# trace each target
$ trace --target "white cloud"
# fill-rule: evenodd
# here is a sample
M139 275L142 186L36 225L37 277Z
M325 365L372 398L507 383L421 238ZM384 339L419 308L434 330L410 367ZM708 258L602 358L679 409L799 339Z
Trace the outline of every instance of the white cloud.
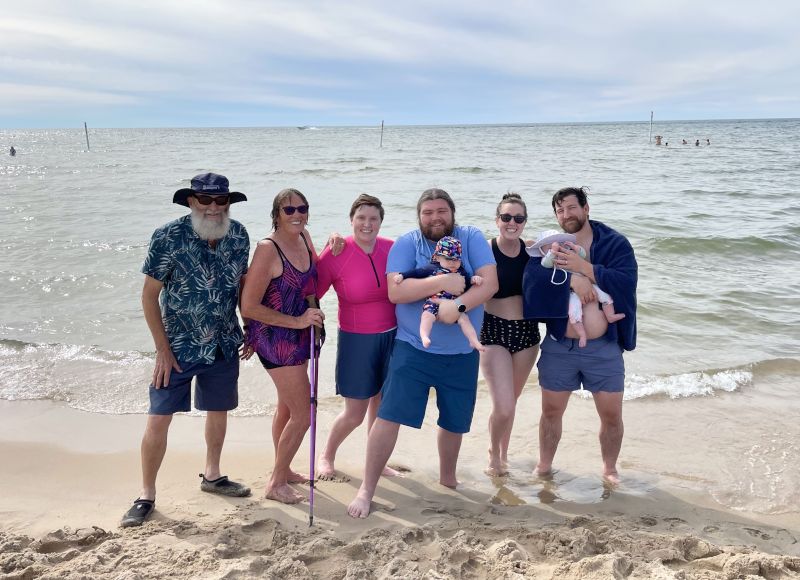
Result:
M84 93L101 103L136 103L141 112L169 115L168 106L186 108L189 102L204 102L211 107L233 102L322 114L349 115L384 110L409 117L445 97L455 115L461 106L473 110L484 94L504 100L485 105L520 118L563 115L567 103L587 115L598 110L609 115L636 105L669 107L670 102L724 102L719 93L726 90L741 104L784 112L794 106L800 77L800 43L794 30L800 4L790 0L761 3L716 0L630 3L626 1L552 3L509 0L501 5L471 0L454 0L397 2L357 0L344 4L325 1L253 0L143 0L71 0L33 0L15 5L0 18L0 75L17 90L1 101L10 106L21 103L20 91L30 91L32 106L48 103L46 87L52 87L51 105Z

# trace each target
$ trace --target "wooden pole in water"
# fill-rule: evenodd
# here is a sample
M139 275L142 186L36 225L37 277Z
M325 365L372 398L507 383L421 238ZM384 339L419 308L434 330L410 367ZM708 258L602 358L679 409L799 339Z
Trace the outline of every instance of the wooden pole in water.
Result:
M653 142L652 141L652 131L653 115L653 111L651 111L650 125L649 136L649 143Z
M87 145L87 150L90 150L89 140L88 133L88 129L87 124L88 123L84 122L85 133Z
M380 143L380 147L382 148L382 144L384 127L384 120L382 120L381 127Z

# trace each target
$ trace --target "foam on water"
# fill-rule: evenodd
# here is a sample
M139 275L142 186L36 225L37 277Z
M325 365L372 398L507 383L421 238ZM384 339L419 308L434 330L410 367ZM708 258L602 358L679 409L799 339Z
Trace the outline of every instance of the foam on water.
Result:
M729 370L687 373L664 376L648 376L632 374L626 376L625 395L625 400L662 395L666 396L672 399L699 396L711 396L718 392L732 392L752 384L753 375L751 371L740 369L730 369Z

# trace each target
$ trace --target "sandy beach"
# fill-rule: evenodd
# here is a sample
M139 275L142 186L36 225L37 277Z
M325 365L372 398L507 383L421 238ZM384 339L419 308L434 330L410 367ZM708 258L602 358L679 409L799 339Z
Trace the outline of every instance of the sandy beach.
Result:
M350 481L318 483L315 505L315 525L308 527L308 503L287 507L261 498L272 458L268 417L232 418L223 459L223 471L253 487L254 496L240 500L201 493L197 476L203 463L202 419L179 415L174 421L166 461L160 473L156 515L141 528L120 529L117 522L138 490L139 469L138 448L144 416L83 413L50 401L0 401L0 460L4 467L0 511L0 578L144 578L715 578L800 578L800 518L796 512L769 515L725 508L702 489L709 485L698 465L723 461L722 454L693 445L682 468L674 464L670 449L670 410L656 401L626 405L627 440L622 454L623 484L616 490L605 489L597 472L596 422L591 402L578 399L571 404L557 461L560 470L551 482L536 481L530 475L535 458L535 406L539 394L534 387L523 395L513 442L512 476L494 481L481 473L486 444L487 395L480 394L473 432L465 437L459 471L462 487L454 492L437 484L433 403L422 431L403 429L393 462L411 469L403 478L382 479L370 518L354 521L344 511L360 482L365 433L360 428L344 443L336 466ZM692 412L707 416L712 405L724 412L724 396L692 405ZM338 407L329 402L320 411L320 442ZM307 469L308 449L304 444L293 467ZM676 416L688 410L674 404Z

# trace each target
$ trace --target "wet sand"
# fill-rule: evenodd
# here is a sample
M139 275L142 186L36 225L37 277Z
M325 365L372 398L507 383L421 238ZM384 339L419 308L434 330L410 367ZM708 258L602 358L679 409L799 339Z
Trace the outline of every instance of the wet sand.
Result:
M480 393L473 432L466 436L459 465L460 490L450 490L438 485L433 400L423 430L402 429L393 462L412 468L405 478L381 479L370 518L354 520L344 513L361 480L365 432L360 428L344 443L336 466L350 481L317 483L314 528L308 527L308 503L286 507L261 498L272 456L268 417L232 418L223 459L223 472L253 487L253 498L224 498L200 492L197 474L203 466L202 419L178 415L173 423L168 453L159 478L157 512L139 529L118 529L118 521L138 492L139 469L138 446L145 418L140 415L100 415L75 411L55 402L0 402L0 460L4 467L0 511L0 578L75 577L110 578L550 578L688 578L800 577L800 520L795 501L798 464L791 453L794 440L763 448L762 464L783 456L793 463L775 479L755 477L752 441L780 429L773 422L742 434L736 416L747 426L762 420L784 391L779 384L768 398L764 393L739 393L685 401L645 400L625 403L626 437L621 460L623 484L616 489L605 488L600 477L595 418L592 402L575 398L570 405L552 482L531 476L535 458L538 391L533 387L523 395L511 447L511 476L492 480L484 475L488 397ZM338 407L330 400L320 409L320 443ZM304 472L309 467L306 443L293 467ZM761 485L773 490L772 496L742 491L741 486L758 491Z

